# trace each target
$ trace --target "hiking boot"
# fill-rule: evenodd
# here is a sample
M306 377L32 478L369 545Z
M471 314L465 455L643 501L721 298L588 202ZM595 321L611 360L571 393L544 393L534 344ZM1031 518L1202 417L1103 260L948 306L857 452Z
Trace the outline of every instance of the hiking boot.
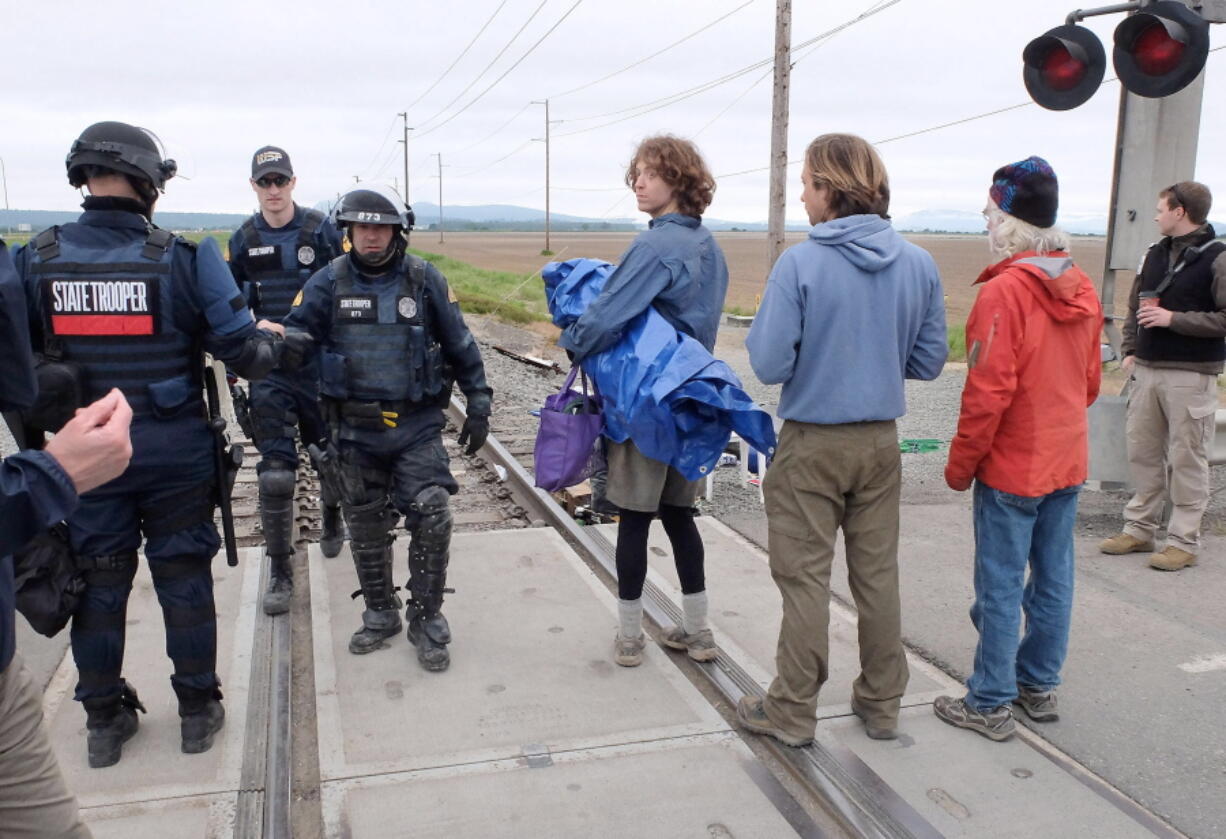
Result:
M1153 551L1154 545L1152 541L1146 541L1133 536L1125 532L1121 532L1100 542L1099 547L1100 552L1113 555L1122 555L1132 553Z
M624 638L620 634L615 637L614 650L614 659L617 664L624 667L635 667L640 665L642 661L642 655L645 648L645 637L641 634L636 638Z
M408 640L415 646L419 663L426 671L439 672L449 668L450 657L447 645L451 639L449 626L445 617L440 612L430 615L419 613L411 603L407 610L406 615L409 619L407 634Z
M285 613L289 610L293 589L293 579L291 561L291 556L270 556L270 567L268 587L264 595L262 604L265 614L273 616Z
M973 731L995 741L1007 740L1015 733L1016 725L1008 706L1003 705L987 712L981 712L966 704L965 699L946 696L940 696L933 702L933 709L936 716L946 723Z
M695 661L706 662L714 660L718 654L718 649L714 641L711 630L705 629L693 634L686 634L682 626L677 625L661 635L660 640L664 645L673 649L686 651L689 657Z
M341 516L340 506L332 507L323 504L321 508L321 534L319 543L322 555L327 558L335 558L339 554L347 535Z
M895 726L880 726L874 723L870 723L867 709L863 706L853 697L851 701L851 710L864 724L866 734L870 739L881 740L897 740L898 734Z
M214 735L224 727L225 712L218 695L208 699L193 701L180 701L181 733L181 748L183 753L194 754L206 752L213 746Z
M739 700L736 711L738 720L743 727L755 733L770 736L786 745L793 747L800 747L808 745L813 742L813 737L800 737L788 734L777 727L769 720L764 709L764 701L762 697L754 697L746 695Z
M1012 702L1021 708L1031 720L1038 722L1053 722L1059 719L1057 707L1057 698L1054 690L1042 691L1033 690L1018 684L1018 695Z
M87 711L87 745L88 765L92 768L104 768L116 764L121 758L123 744L137 732L139 725L137 711L147 712L134 690L123 681L119 697L109 697L103 700L85 700L84 704Z
M1153 553L1149 558L1149 566L1155 569L1165 571L1177 571L1197 564L1197 556L1191 553L1168 544L1161 552Z
M386 610L364 610L363 615L363 626L352 635L348 647L349 651L354 654L366 654L386 647L384 640L398 634L403 627L397 607Z

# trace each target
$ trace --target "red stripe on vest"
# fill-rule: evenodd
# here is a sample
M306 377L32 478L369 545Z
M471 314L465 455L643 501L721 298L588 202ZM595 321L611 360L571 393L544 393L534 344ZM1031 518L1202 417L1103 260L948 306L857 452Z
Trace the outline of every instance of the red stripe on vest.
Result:
M153 315L53 315L51 319L53 332L59 336L74 335L116 336L123 335L154 335Z

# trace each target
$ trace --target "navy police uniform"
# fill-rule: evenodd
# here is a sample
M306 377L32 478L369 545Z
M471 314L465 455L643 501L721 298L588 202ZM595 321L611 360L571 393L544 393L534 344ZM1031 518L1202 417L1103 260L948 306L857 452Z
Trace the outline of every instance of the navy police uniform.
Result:
M382 647L382 639L399 632L401 625L391 567L392 530L401 514L411 537L409 552L409 636L417 648L419 661L430 671L447 667L450 631L441 613L452 524L448 497L458 491L442 441L443 411L455 383L466 396L470 421L488 429L492 392L486 381L479 349L442 274L433 265L406 253L398 239L393 255L377 275L352 253L338 258L308 281L302 299L285 320L286 330L306 330L319 345L321 390L339 460L342 499L355 564L365 603L362 626L350 642L350 652L363 653Z
M33 344L45 359L76 366L83 405L118 387L133 408L131 465L121 477L82 496L79 508L67 519L72 546L86 572L86 588L71 627L71 646L80 676L74 694L89 712L91 732L95 721L113 719L118 707L133 708L140 704L122 678L127 603L142 542L166 625L166 651L175 666L171 680L184 720L184 751L204 751L213 736L189 744L187 718L209 704L220 713L216 655L216 620L210 564L220 545L213 519L215 494L213 442L202 397L202 351L206 351L249 378L260 378L276 363L274 336L258 329L213 239L197 246L150 225L139 202L131 199L90 196L78 221L42 232L15 255L26 288ZM108 765L96 761L91 739L91 765Z

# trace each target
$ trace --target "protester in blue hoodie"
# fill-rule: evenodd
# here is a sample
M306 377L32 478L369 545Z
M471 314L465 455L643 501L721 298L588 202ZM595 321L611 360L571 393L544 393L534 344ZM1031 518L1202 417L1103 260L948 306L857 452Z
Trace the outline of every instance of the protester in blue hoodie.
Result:
M635 238L601 292L578 319L564 331L559 342L577 361L613 345L639 315L652 306L677 330L696 339L712 352L728 284L728 271L722 251L701 222L701 215L712 201L715 182L694 143L671 136L657 136L642 140L626 172L625 183L634 190L639 209L652 217L647 230ZM683 593L683 625L667 632L661 641L672 648L683 649L695 660L708 661L716 657L717 649L707 623L708 604L705 586L703 544L692 517L699 481L688 481L677 469L643 454L631 439L618 443L607 441L607 499L621 509L616 555L619 596L619 630L615 640L614 659L620 666L640 665L645 642L642 632L642 589L646 578L648 533L652 518L658 515L670 539Z
M808 240L785 251L776 263L746 342L754 371L764 383L783 383L778 413L784 421L775 458L763 484L769 532L770 567L783 599L783 618L777 650L777 674L765 698L743 698L737 714L744 727L796 747L814 739L818 693L828 675L829 578L838 528L843 528L851 590L857 607L861 668L850 703L873 739L893 739L908 674L901 637L897 558L901 467L895 420L905 413L904 379L933 379L940 373L948 351L941 281L931 255L897 235L888 220L889 187L885 167L870 143L850 134L828 134L816 138L807 149L802 174L802 200L812 226Z

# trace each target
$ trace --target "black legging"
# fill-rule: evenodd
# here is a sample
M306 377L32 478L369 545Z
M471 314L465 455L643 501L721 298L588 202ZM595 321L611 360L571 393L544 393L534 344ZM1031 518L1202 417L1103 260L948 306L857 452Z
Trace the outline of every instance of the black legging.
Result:
M623 600L635 600L641 597L648 567L647 554L648 532L654 513L622 510L619 524L616 557L619 598ZM691 594L705 591L704 562L704 547L690 508L665 505L660 506L659 515L671 544L683 594Z

